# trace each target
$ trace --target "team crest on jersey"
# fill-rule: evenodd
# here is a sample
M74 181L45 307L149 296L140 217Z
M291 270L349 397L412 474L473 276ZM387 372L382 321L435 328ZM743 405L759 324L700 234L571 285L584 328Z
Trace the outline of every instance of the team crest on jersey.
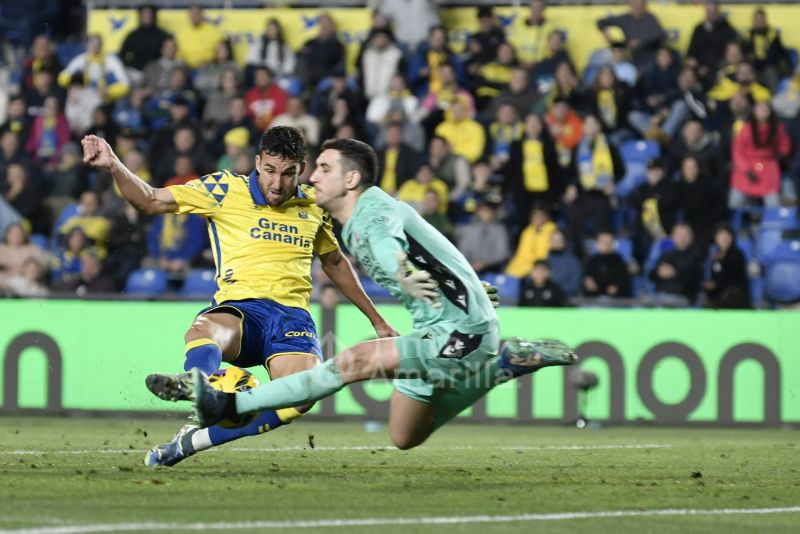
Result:
M299 218L305 220L309 219L308 218L308 214L307 211L303 210L300 210L299 214Z

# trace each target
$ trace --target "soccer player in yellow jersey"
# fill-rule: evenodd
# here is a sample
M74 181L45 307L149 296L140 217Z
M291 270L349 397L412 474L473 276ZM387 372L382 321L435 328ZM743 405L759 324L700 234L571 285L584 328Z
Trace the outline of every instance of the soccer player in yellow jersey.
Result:
M329 214L315 204L314 189L296 182L305 169L306 144L298 129L277 126L263 133L255 160L255 170L247 177L226 170L207 175L183 185L155 188L143 181L123 165L104 139L91 135L83 138L84 163L111 173L122 194L131 205L148 214L173 213L194 213L206 217L216 268L217 290L210 306L200 312L185 335L186 351L185 369L199 368L208 374L215 373L223 360L243 368L264 365L273 379L313 368L320 363L322 356L315 326L307 308L311 290L311 262L315 254L320 257L323 269L337 287L370 319L379 337L398 335L377 312L335 239ZM147 466L170 466L199 451L243 437L263 433L290 422L309 410L309 406L262 412L251 424L235 429L216 427L201 429L188 425L183 427L171 442L151 449L144 460ZM146 379L148 389L161 398L181 397L186 376L153 374Z

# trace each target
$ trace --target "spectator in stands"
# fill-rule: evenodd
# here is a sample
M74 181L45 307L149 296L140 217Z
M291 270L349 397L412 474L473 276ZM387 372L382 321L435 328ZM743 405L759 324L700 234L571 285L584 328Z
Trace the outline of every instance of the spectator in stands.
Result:
M94 109L92 116L92 123L85 133L87 135L94 135L101 136L113 145L116 145L117 136L119 132L117 124L110 116L109 108L105 106L100 106Z
M444 212L441 198L438 192L433 189L428 189L425 193L424 199L420 207L420 213L426 222L430 224L447 238L452 240L453 226L451 220Z
M599 69L591 97L593 114L599 119L604 133L612 144L619 146L623 141L632 137L627 120L630 108L631 92L627 85L617 80L614 69L608 65L603 65Z
M368 100L378 96L388 94L390 88L392 76L399 71L405 71L403 54L399 47L394 43L390 32L385 29L376 29L365 46L360 65L360 77L364 95Z
M113 215L110 220L111 228L107 242L109 254L106 267L117 287L123 287L129 274L140 266L141 260L146 256L146 235L144 217L141 213L126 202L123 209Z
M412 147L403 142L403 125L399 122L391 122L387 127L385 133L385 146L377 151L379 184L380 188L390 194L394 195L404 183L414 177L421 162L422 155Z
M67 283L77 279L79 275L82 258L91 252L91 249L88 238L81 227L75 226L62 236L62 243L57 252L52 275L52 281L55 285L59 283Z
M563 289L555 282L551 278L551 268L548 260L537 260L531 270L529 275L524 278L520 286L519 306L538 307L562 307L568 305L568 298Z
M61 151L70 138L69 126L65 116L61 113L58 99L52 95L45 100L42 113L34 119L26 148L34 163L47 167L51 167L55 165L60 157Z
M364 101L363 96L357 86L348 82L344 69L336 71L331 75L329 87L315 93L310 112L317 117L323 125L332 122L333 115L337 113L341 114L343 109L347 109L346 116L336 118L340 122L360 122L360 115L364 108ZM340 106L337 112L337 101L341 99L345 100L346 106ZM327 139L327 135L321 134L321 139Z
M737 245L735 235L731 227L724 223L717 226L714 231L714 244L710 251L710 271L702 284L706 299L706 306L713 308L732 308L745 309L751 307L751 302L746 260L744 255Z
M22 70L22 91L28 91L33 89L34 79L35 73L44 70L48 71L51 75L53 79L61 72L62 66L56 53L56 46L47 35L39 35L35 37L31 46L29 55L24 58Z
M80 297L90 294L105 293L112 293L118 291L118 288L111 277L103 273L103 260L96 252L90 251L82 256L78 276L55 283L52 290L56 293L70 293Z
M556 225L552 222L548 208L543 205L536 205L529 213L529 224L523 229L514 255L506 266L505 274L519 278L523 278L530 272L537 260L547 259L552 235L557 229Z
M178 52L178 57L191 69L196 69L213 60L218 44L223 38L221 33L216 27L205 20L203 13L203 8L199 5L191 5L188 10L190 24L184 27L176 33L176 41Z
M359 122L359 115L357 111L351 108L349 101L344 96L336 99L333 103L332 113L322 123L320 135L322 139L351 137L360 139L362 135ZM346 136L341 130L345 130L349 132Z
M34 118L42 112L45 100L49 97L56 97L60 103L64 98L64 92L55 84L55 79L49 71L42 70L35 73L33 79L33 88L29 91L25 93L25 105L27 108L27 114Z
M267 21L264 33L250 44L246 61L247 72L252 73L256 67L264 66L270 69L279 80L284 80L295 75L297 62L294 50L286 43L282 26L278 20L270 17ZM252 76L248 74L248 79Z
M727 103L732 99L734 95L741 92L745 94L751 102L762 102L771 100L771 95L768 89L756 81L755 73L751 64L746 62L742 62L737 66L735 74L732 78L727 76L721 76L718 83L709 90L708 95L710 100L709 104L713 107L717 108L719 114L727 111L723 104Z
M439 84L431 84L431 89L422 101L420 113L420 118L429 139L438 125L445 119L445 115L453 106L459 100L466 103L469 115L474 116L475 106L471 93L458 85L455 68L450 63L445 63L438 68L439 74Z
M194 120L198 116L199 104L199 96L191 86L189 72L185 67L176 67L169 73L169 83L166 89L154 93L147 102L144 111L145 117L148 121L151 131L158 131L168 124L173 113L173 105L185 106L187 114Z
M67 89L67 93L65 105L65 116L69 125L70 131L77 137L82 136L89 128L92 124L92 120L95 110L103 103L99 93L94 89L85 85L80 77L75 77L70 83Z
M435 136L430 140L428 151L430 164L433 170L434 175L443 181L448 186L450 201L456 201L462 197L471 184L472 179L470 166L466 159L453 152L448 141L442 137Z
M583 137L583 122L580 117L572 108L565 97L557 97L553 102L551 107L545 118L549 133L554 141L560 167L566 170L572 165L572 153Z
M493 99L500 95L503 90L508 87L513 71L518 64L513 47L509 43L503 42L498 46L496 57L491 61L481 66L478 70L476 78L473 84L475 88L474 92L476 96L476 107L479 111L483 111Z
M511 152L512 145L520 140L523 136L525 132L525 127L518 115L514 107L510 104L503 104L497 109L496 118L489 126L488 150L490 165L494 171L498 171L503 168L508 164Z
M136 77L140 78L145 68L150 62L158 59L161 54L162 45L169 35L157 25L157 8L153 5L143 5L138 8L139 26L129 33L123 42L119 53L119 57L127 67L137 72Z
M388 115L392 112L399 112L403 114L404 122L412 121L417 123L419 118L418 114L419 100L408 90L404 76L400 73L396 73L390 78L388 91L385 94L377 95L370 99L369 104L366 110L366 120L371 123L373 128L377 128L384 124Z
M199 176L195 169L192 156L188 154L180 154L175 157L173 175L164 182L164 186L167 187L175 185L183 185L191 181L199 178Z
M530 0L529 5L529 13L527 17L521 19L520 23L509 28L512 33L510 37L516 48L520 61L529 68L534 66L546 58L548 54L547 44L549 36L555 29L554 24L545 16L546 0Z
M502 26L500 26L491 6L484 5L476 8L478 25L478 31L472 34L469 44L471 59L479 66L492 61L497 57L497 51L500 44L506 42L506 37Z
M50 292L44 282L46 270L41 262L29 256L24 262L20 273L11 274L6 276L0 273L0 295L5 296L33 298L45 296Z
M25 99L20 95L10 97L6 119L0 128L0 133L4 134L9 131L17 135L19 139L27 140L29 134L32 121L27 111Z
M48 194L43 200L48 210L47 221L54 221L63 208L77 200L83 191L88 190L88 182L85 170L81 160L81 154L77 144L70 142L64 148L57 166L50 172L45 175Z
M459 61L448 45L446 29L442 26L435 26L430 29L427 41L421 44L416 52L410 59L407 80L412 91L419 97L431 94L437 95L443 91L447 91L448 87L455 87L462 81L461 66ZM446 72L441 68L445 65L449 65L453 69Z
M656 53L655 61L646 68L637 86L637 99L640 103L640 109L631 111L628 116L629 124L647 139L660 140L670 140L677 132L690 113L687 104L683 101L681 90L678 83L680 68L671 50L665 46L661 46Z
M509 245L509 237L508 230L504 224L497 220L497 206L484 201L478 204L473 221L457 228L455 234L458 248L469 262L475 272L480 275L485 273L500 272L511 255Z
M759 79L761 83L769 88L773 92L777 89L779 80L791 73L791 64L788 52L784 46L780 29L773 27L768 24L765 8L759 6L753 11L752 26L746 35L745 46L745 51L751 59Z
M249 132L244 128L239 127L228 131L224 136L225 153L221 156L216 165L216 169L233 169L236 159L249 148Z
M437 9L435 0L379 0L377 10L388 18L392 25L396 39L404 49L406 53L414 51L427 37L430 29L440 24L440 20Z
M671 236L675 249L665 252L659 257L653 270L649 274L650 278L655 284L656 291L670 295L680 295L684 297L691 303L695 300L702 277L702 258L695 247L693 232L687 223L678 223L673 228Z
M247 113L247 105L244 97L238 96L234 96L230 101L228 107L228 116L216 128L210 148L216 151L224 144L224 137L227 132L235 128L244 127L250 134L248 142L248 146L253 146L260 135L255 125Z
M82 76L85 84L94 89L99 93L104 102L113 102L128 94L131 86L123 64L117 55L103 51L103 43L100 35L94 34L89 37L86 51L72 59L66 67L58 76L58 82L61 87L66 88L76 75Z
M320 142L320 127L318 119L306 111L302 97L298 96L293 96L289 98L286 112L275 117L271 123L271 126L289 126L297 128L302 132L307 143L312 147L316 147Z
M324 13L319 16L318 21L319 32L317 37L313 38L306 42L300 52L300 59L299 66L302 73L301 77L307 87L316 87L319 82L328 77L332 76L335 72L344 70L345 62L345 53L344 46L338 38L336 32L336 27L333 19L328 13Z
M172 275L183 275L200 256L204 248L209 247L208 236L204 219L197 215L180 215L172 213L167 213L156 217L148 234L147 243L149 259L161 269Z
M612 211L611 202L615 189L615 183L625 175L625 167L615 146L609 142L602 132L599 119L593 115L587 115L584 121L582 139L576 147L572 159L571 180L566 190L564 201L568 206L568 216L571 236L577 248L582 246L587 224L591 222L595 231L610 231L612 222Z
M203 139L197 136L195 129L190 126L184 125L176 129L170 146L162 154L154 173L154 184L164 184L174 176L176 161L180 155L190 157L192 163L191 168L200 175L213 171Z
M24 265L27 260L33 259L41 264L45 264L47 260L45 252L35 245L28 242L28 237L21 223L12 223L7 228L5 232L3 241L0 245L0 276L5 277L24 274Z
M531 84L541 92L545 92L546 88L551 87L554 81L557 67L563 62L567 65L574 71L571 59L568 52L565 47L566 38L563 30L554 29L550 31L547 37L547 55L538 62L534 64L531 69L530 76Z
M561 166L560 168L555 146L540 116L530 112L525 119L523 137L511 145L509 160L502 172L508 179L509 190L517 215L519 225L525 224L525 215L531 212L531 207L537 202L551 208L557 202L564 190Z
M462 156L470 163L474 163L483 156L486 146L486 137L483 127L476 121L470 118L469 114L468 103L458 99L446 115L445 120L436 127L435 134L447 140L455 154Z
M691 118L703 121L708 117L708 110L705 103L706 96L701 85L694 68L685 65L680 72L678 79L678 84L680 97L686 106L688 111L687 119Z
M681 135L672 142L668 149L670 160L668 168L668 175L671 175L679 169L683 159L688 156L694 157L700 165L702 173L716 180L720 180L724 177L722 155L720 151L717 137L704 129L701 121L694 119L689 119L681 129Z
M5 176L8 166L12 164L17 164L23 166L30 176L35 174L36 170L30 157L22 146L20 135L14 133L13 129L4 129L0 135L0 181Z
M710 239L710 231L716 223L724 218L726 212L724 203L718 201L720 197L714 190L712 177L704 173L697 159L692 156L687 156L681 163L680 174L678 184L678 205L682 220L690 226L699 243L707 243Z
M502 186L504 177L493 172L486 161L480 161L471 167L472 180L464 190L462 194L458 197L451 195L451 211L455 224L465 224L471 221L478 205L483 202L487 202L493 205L501 205L503 201L503 193Z
M596 253L589 258L584 269L583 292L586 297L600 297L627 298L631 297L632 280L628 267L620 254L615 251L615 238L612 232L601 232L597 234L596 247Z
M645 258L654 240L658 240L669 234L677 218L678 200L678 186L666 173L663 163L656 158L647 162L646 181L630 194L629 203L636 209L637 215L634 231L634 245L637 250L637 257Z
M170 75L174 69L185 66L183 60L177 57L178 50L176 40L170 36L165 39L161 44L159 57L147 63L143 72L142 90L146 96L168 89L170 82Z
M505 104L511 104L519 117L525 117L534 107L539 97L536 91L529 87L528 78L528 73L523 67L516 67L512 70L510 79L507 87L501 90L500 94L492 99L484 113L484 117L490 119L494 117L499 107Z
M782 119L788 122L798 117L798 112L800 112L800 64L795 69L792 75L783 86L775 95L772 101L773 108L777 115Z
M610 45L612 40L607 29L611 27L620 27L631 50L634 62L637 67L642 68L651 63L659 46L665 42L667 38L666 33L655 16L647 10L646 0L630 0L630 11L620 15L606 17L597 21L597 26L604 34Z
M226 69L221 73L220 88L207 95L206 103L203 109L202 122L213 130L220 124L225 122L230 116L230 102L241 94L242 79L241 74L237 69Z
M397 198L412 205L419 211L421 211L428 191L434 191L439 197L439 204L441 213L445 213L447 208L449 192L445 183L434 175L430 165L426 163L422 163L417 169L413 179L407 180L398 187L397 194Z
M24 218L32 225L35 231L42 231L42 199L43 197L42 190L30 182L26 169L22 165L16 164L11 164L7 167L4 181L6 185L2 191L3 198Z
M67 237L68 251L77 255L85 247L75 247L70 243L73 229L79 228L87 241L86 245L95 247L105 255L105 244L110 228L109 220L101 215L99 197L95 191L90 190L82 193L79 202L77 212L66 220L60 227L56 229L59 234Z
M206 99L221 89L223 76L226 71L233 71L241 76L241 72L238 65L234 59L231 42L227 39L223 39L217 45L214 56L212 60L196 70L192 83L194 89L198 91L203 99Z
M692 34L687 54L688 64L696 68L703 83L707 86L713 82L717 67L722 60L727 43L740 40L739 35L721 12L719 0L705 0L705 20L696 26Z
M768 102L757 102L750 120L743 126L741 131L734 141L732 157L733 161L729 202L729 207L733 209L742 208L748 203L748 199L762 199L764 204L771 207L778 206L781 186L781 173L779 159L788 158L791 148L791 142L782 123L777 118Z
M262 131L268 128L273 118L278 115L285 112L288 103L289 95L278 85L274 83L272 74L267 67L257 67L254 72L254 86L246 94L246 98L248 114L258 130Z

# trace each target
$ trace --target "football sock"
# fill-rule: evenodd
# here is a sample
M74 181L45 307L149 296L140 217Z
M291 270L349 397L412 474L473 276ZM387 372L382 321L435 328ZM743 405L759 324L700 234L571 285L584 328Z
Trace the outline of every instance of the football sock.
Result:
M477 372L459 380L441 394L436 400L436 410L432 430L436 430L489 392L493 388L514 378L512 374L501 366L501 358L498 357L487 363Z
M188 342L185 346L185 353L186 357L184 366L185 372L197 367L207 375L211 375L218 370L222 361L222 352L218 344L212 340L207 338L202 338Z
M342 377L336 361L331 359L312 369L287 376L267 383L246 391L235 393L236 412L240 414L258 411L271 410L287 407L304 405L319 400L332 394L341 389L344 385Z
M259 413L251 423L238 428L225 428L218 425L198 430L192 437L192 445L195 451L200 451L244 437L255 436L270 431L287 424L304 415L293 407L276 410L270 410Z

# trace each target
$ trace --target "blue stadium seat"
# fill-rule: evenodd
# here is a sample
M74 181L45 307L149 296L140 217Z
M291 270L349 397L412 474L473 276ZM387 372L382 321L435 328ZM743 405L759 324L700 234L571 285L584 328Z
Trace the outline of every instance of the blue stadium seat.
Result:
M507 304L516 303L519 298L520 285L521 285L520 279L500 273L487 273L479 276L481 280L485 281L498 288L498 294L502 303Z
M800 222L797 218L797 207L777 207L773 208L766 208L763 213L760 229L780 229L782 230L800 227Z
M784 239L782 229L766 229L759 232L757 240L757 255L759 262L766 266L782 261L795 261L800 262L800 238L790 239Z
M131 272L126 281L124 293L131 295L148 296L162 295L166 292L168 283L167 276L164 271L156 269L140 269Z
M363 287L365 291L371 298L376 299L384 299L391 298L391 293L385 288L371 279L363 276L360 280Z
M49 251L49 241L48 237L42 234L33 234L28 237L29 243L37 246L44 251Z
M800 301L800 261L795 262L779 262L772 265L768 268L765 283L765 295L768 300L778 303L792 303Z
M646 180L646 167L648 160L660 157L661 152L660 145L654 141L630 140L623 143L620 150L620 154L625 164L626 172L622 180L616 184L616 195L620 198L626 198L639 186Z
M179 292L181 296L192 297L203 297L211 298L217 289L214 270L208 269L195 269L188 272L186 276Z

